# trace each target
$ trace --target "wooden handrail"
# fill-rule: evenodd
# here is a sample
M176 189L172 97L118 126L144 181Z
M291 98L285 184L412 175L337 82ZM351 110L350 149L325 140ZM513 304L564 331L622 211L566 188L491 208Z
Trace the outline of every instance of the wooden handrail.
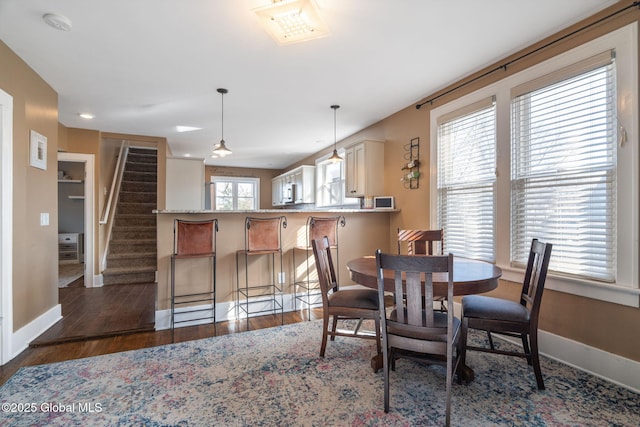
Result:
M110 237L113 225L112 205L115 210L115 205L118 198L121 184L129 149L128 142L123 141L118 156L118 160L114 172L110 191L108 199L104 209L103 214L100 220L100 225L106 225L103 254L100 271L104 271L109 245Z

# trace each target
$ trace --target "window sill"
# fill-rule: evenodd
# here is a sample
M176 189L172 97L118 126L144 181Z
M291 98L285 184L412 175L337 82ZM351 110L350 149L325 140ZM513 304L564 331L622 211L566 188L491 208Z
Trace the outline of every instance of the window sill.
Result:
M571 278L549 274L546 279L545 288L557 291L608 302L638 308L640 307L640 289L631 287L586 280ZM503 272L502 279L518 283L522 283L524 276L524 270L508 267L501 266Z

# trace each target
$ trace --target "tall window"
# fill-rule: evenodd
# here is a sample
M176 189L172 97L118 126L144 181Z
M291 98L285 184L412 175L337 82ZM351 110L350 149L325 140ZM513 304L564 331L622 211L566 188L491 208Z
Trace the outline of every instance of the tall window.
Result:
M512 263L522 265L526 263L531 239L535 237L554 243L550 269L572 275L611 282L615 280L616 240L615 219L616 181L616 72L612 52L608 51L575 65L513 89L512 110L512 162L511 191Z
M218 210L256 210L259 206L259 178L241 178L231 177L213 176L211 179L213 190L213 209Z
M456 255L495 262L495 211L496 129L495 102L493 98L489 98L441 117L438 121L437 146L438 158L438 178L437 182L438 200L438 222L445 232L445 250Z

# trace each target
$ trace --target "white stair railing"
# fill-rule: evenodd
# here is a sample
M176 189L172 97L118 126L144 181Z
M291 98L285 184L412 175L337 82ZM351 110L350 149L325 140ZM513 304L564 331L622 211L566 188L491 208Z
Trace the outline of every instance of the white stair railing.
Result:
M129 149L128 141L123 141L119 152L112 180L110 192L100 221L100 225L106 225L106 229L104 235L103 254L101 264L101 273L106 267L106 262L109 245L115 214L115 205L118 199L124 171Z

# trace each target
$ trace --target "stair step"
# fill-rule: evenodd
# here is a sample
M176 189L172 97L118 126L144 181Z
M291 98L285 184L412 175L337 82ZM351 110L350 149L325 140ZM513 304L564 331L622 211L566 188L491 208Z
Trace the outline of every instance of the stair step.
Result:
M111 236L112 240L122 240L145 239L156 239L156 229L153 227L114 227Z
M134 181L128 181L122 180L121 191L141 192L150 193L156 194L157 190L157 183L149 181L142 182Z
M153 210L157 209L156 203L123 203L119 202L117 205L116 212L118 214L136 214L140 215L143 214L154 215Z
M157 163L150 163L130 161L128 158L125 168L125 172L139 172L152 173L157 174Z
M107 271L118 271L124 269L131 271L140 271L146 269L152 269L155 271L157 268L157 257L156 253L136 253L134 254L125 254L109 255L107 258L107 264L108 266Z
M156 214L116 214L114 221L114 225L117 226L156 226Z
M157 175L154 171L153 173L147 172L143 172L129 171L125 170L123 174L123 180L129 181L144 182L157 182Z
M125 203L152 203L155 205L157 201L157 197L155 191L154 193L139 191L120 191L119 196L119 201Z
M137 283L151 283L155 282L156 271L150 269L147 271L133 272L129 269L115 269L111 271L107 270L103 273L103 284L106 285L128 284Z
M114 240L112 239L109 246L109 254L130 254L134 256L138 253L151 253L157 251L157 245L155 240L147 239L144 240L140 239L128 240L130 239L122 240Z

